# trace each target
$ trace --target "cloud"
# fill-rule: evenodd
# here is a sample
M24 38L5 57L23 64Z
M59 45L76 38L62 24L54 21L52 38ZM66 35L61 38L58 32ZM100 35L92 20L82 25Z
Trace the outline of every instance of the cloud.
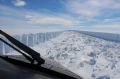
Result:
M20 19L15 17L1 16L0 17L0 22L1 28L19 28L17 29L22 28L32 28L34 26L32 24L26 23L28 22L23 19Z
M101 29L99 28L106 29L104 28L111 29L120 29L120 24L98 24L100 25L95 25L91 28L96 28Z
M109 23L114 22L120 23L120 17L115 18L105 19L104 18L104 22L111 22Z
M0 4L0 13L3 17L4 16L12 17L10 16L14 17L12 16L17 17L22 17L24 15L20 13L25 13L25 11L20 10L22 11L20 11L10 7L3 5Z
M17 0L14 2L12 3L16 6L20 6L18 7L22 6L25 6L26 4L26 2L22 0Z
M81 28L77 27L72 29L75 30L73 29L77 30L79 29L85 31L99 32L103 32L108 33L106 32L111 33L113 33L120 34L120 24L101 24L97 25L93 25L93 26L86 29L87 28Z
M65 3L66 8L68 11L79 15L85 17L93 17L98 16L104 13L104 12L111 11L109 12L114 11L112 12L113 14L115 10L116 11L119 11L120 9L120 1L118 0L67 0L66 5Z
M40 12L35 11L23 10L21 8L21 10L10 7L4 5L4 6L0 4L0 23L1 24L3 29L4 27L7 28L32 28L49 29L78 29L76 30L81 29L79 30L83 29L87 30L91 29L91 31L94 30L98 31L101 30L108 31L110 32L118 30L119 34L120 32L120 26L119 28L120 21L120 17L115 17L103 18L101 18L106 16L100 16L101 15L101 11L105 10L109 8L110 9L118 10L119 9L118 5L114 5L114 7L112 6L109 7L107 6L114 3L111 3L111 2L108 4L108 2L105 2L103 6L100 4L99 4L98 0L96 0L97 2L94 1L92 0L82 0L84 1L78 0L73 0L73 2L73 3L68 2L67 4L66 2L66 6L71 6L66 9L70 8L69 9L70 13L69 12L65 13L66 12L59 13L47 11L38 11ZM101 17L99 18L90 18L84 19L84 17L96 17L94 16L99 16ZM115 11L111 10L110 13L114 12ZM89 2L93 1L90 5L88 2L91 3ZM84 4L88 5L89 6L82 5ZM82 18L78 17L81 16L82 16ZM75 1L79 1L78 3ZM94 7L90 7L94 5ZM67 5L70 4L72 5ZM103 7L106 6L105 8ZM108 15L107 13L106 15ZM110 0L111 1L113 0ZM74 14L71 14L72 13Z
M11 27L16 28L14 27L19 28L46 28L46 26L50 28L61 28L61 26L63 27L68 26L72 26L78 23L78 21L71 17L67 15L59 13L60 14L56 13L58 14L54 13L50 13L48 12L46 13L29 11L23 10L19 10L9 7L1 5L0 6L0 12L1 10L0 17L0 23L3 27L1 28L13 28Z
M72 26L78 23L78 21L74 20L75 19L65 17L63 16L49 15L43 15L43 13L41 17L41 15L28 15L24 16L26 17L27 20L28 18L28 22L33 24L42 25L54 25L67 26Z
M111 25L113 28L119 28L120 30L120 24L115 24Z
M26 13L26 11L22 11L21 9L21 11L10 7L4 5L0 5L0 12L1 10L0 15L0 23L1 27L0 28L30 28L28 27L32 28L33 26L32 24L26 23L28 22L24 19L24 15L22 15Z

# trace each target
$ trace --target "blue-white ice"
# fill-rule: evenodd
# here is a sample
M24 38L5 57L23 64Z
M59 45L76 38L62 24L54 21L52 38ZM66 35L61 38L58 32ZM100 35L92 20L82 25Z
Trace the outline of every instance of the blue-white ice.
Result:
M44 57L47 57L56 61L60 63L64 66L66 67L77 74L81 76L85 79L119 79L120 77L120 43L116 43L114 42L108 41L94 37L78 33L79 32L71 31L67 31L65 32L64 32L59 36L58 37L46 42L41 45L37 46L34 47L34 49L41 53Z
M23 34L22 37L15 37L18 39L22 42L39 52L44 57L46 57L56 61L60 63L67 68L77 74L81 76L85 79L119 79L120 77L120 42L113 42L109 41L83 34L79 32L75 31L66 31L62 32L56 32L45 34L47 33L38 33L38 36L35 34L27 34ZM12 54L15 54L14 50ZM37 37L39 36L39 38ZM11 54L10 52L9 54Z

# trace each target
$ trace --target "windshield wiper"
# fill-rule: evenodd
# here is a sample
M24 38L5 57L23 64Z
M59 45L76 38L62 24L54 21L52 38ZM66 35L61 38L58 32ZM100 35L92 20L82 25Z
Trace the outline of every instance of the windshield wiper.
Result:
M62 79L84 79L79 76L75 74L74 76L74 73L69 72L65 73L64 69L63 72L58 72L54 70L52 70L48 68L42 67L44 66L40 66L38 65L45 64L45 60L41 58L39 53L38 53L32 49L30 48L18 41L14 38L1 30L0 29L0 34L7 38L12 44L9 43L4 40L5 39L0 38L0 41L4 42L6 44L14 49L20 53L28 60L32 63L33 63L33 64L32 64L18 60L7 57L1 56L0 57L1 58L11 63L16 65L17 67L17 65L21 67L24 67L25 69L28 68L26 69L30 68L28 69L34 69L35 71L39 71L48 75L45 75L47 76L49 75L52 76ZM37 66L35 63L34 65L34 61L34 60L38 62ZM20 49L25 52L26 53L21 52Z
M2 41L11 47L19 52L27 59L28 59L29 61L34 64L34 61L37 61L37 64L40 65L45 63L45 60L44 59L40 57L40 53L38 53L32 49L17 40L14 38L1 30L0 30L0 34L3 35L5 38L7 38L10 42L20 49L25 52L26 54L23 53L16 48L5 41L3 39L0 39ZM26 54L30 55L31 57L28 56ZM32 58L31 58L32 57Z
M25 54L15 47L7 42L1 38L0 37L0 41L4 42L4 43L14 49L18 52L22 54L25 58L31 62L33 61L33 59L27 55Z

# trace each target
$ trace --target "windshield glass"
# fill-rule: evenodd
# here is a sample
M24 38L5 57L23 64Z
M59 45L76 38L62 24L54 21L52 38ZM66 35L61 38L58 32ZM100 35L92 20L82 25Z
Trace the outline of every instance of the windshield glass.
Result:
M49 0L11 0L0 0L0 29L1 29L29 47L40 53L41 57L53 60L57 62L61 65L73 72L81 76L86 79L119 79L120 77L120 22L120 10L119 6L120 2L119 0L105 0L107 1L101 0ZM21 54L17 52L0 41L0 54L3 55L19 55Z

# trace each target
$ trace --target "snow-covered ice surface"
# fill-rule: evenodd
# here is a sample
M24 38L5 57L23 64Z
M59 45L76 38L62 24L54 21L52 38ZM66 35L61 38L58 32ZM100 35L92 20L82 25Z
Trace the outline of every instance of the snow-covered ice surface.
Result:
M105 40L90 36L78 33L79 32L73 31L64 31L61 35L44 43L41 44L34 47L32 48L34 49L40 53L41 53L42 56L47 57L56 61L62 64L63 66L68 68L68 69L81 76L85 79L120 79L120 43L117 43Z

